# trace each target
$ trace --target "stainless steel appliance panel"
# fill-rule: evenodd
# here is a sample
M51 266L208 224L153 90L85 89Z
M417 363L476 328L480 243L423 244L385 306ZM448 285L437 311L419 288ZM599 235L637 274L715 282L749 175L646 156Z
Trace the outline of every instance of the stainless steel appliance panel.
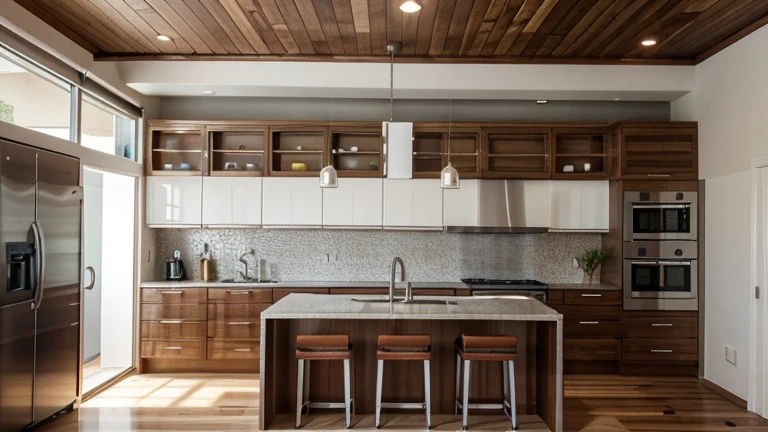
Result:
M685 241L642 241L642 242L624 242L624 310L667 310L690 311L698 310L698 253L697 242Z
M44 270L43 289L37 301L36 361L34 395L34 422L41 421L73 403L77 397L79 373L79 361L81 265L81 223L82 189L79 185L80 167L78 160L46 152L38 152L38 197L37 216L43 239Z
M0 431L17 431L31 423L32 419L34 357L35 315L31 307L36 281L29 278L30 272L21 268L30 265L32 261L17 262L18 268L14 269L14 263L9 264L6 251L9 245L27 245L34 252L34 241L29 242L30 227L35 220L35 204L36 152L30 148L6 142L0 140L0 244L2 248L0 255Z
M661 240L697 240L698 192L651 192L625 191L624 196L624 241Z

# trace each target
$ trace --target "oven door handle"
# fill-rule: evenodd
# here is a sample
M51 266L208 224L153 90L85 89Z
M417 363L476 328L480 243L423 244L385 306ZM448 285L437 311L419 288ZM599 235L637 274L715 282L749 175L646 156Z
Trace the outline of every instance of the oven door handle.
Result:
M632 266L633 265L648 266L658 266L662 263L658 261L631 261Z
M633 208L656 209L689 209L691 206L691 204L643 204L633 203L632 206Z
M659 261L659 264L663 266L691 266L691 262L689 261Z

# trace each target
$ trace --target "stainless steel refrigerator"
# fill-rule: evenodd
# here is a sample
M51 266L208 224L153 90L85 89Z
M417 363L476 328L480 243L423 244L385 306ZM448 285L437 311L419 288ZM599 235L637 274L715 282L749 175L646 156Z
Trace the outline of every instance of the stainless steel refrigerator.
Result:
M17 431L46 419L64 409L70 408L78 396L80 338L82 189L79 185L80 165L76 159L22 145L0 140L0 253L0 432Z

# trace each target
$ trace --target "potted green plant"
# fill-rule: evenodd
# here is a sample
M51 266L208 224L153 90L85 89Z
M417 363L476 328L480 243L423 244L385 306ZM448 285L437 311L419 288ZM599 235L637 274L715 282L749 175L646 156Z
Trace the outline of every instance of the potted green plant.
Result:
M611 257L611 252L608 250L602 250L594 248L584 252L583 256L577 260L584 273L584 283L593 284L600 284L600 274L601 264L607 259Z

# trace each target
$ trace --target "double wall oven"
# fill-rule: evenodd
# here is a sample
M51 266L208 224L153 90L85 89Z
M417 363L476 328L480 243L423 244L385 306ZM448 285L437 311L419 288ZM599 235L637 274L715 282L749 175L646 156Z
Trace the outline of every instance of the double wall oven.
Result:
M628 192L624 195L624 244L623 248L624 268L624 309L629 310L667 310L690 311L698 310L698 253L697 230L697 192Z

